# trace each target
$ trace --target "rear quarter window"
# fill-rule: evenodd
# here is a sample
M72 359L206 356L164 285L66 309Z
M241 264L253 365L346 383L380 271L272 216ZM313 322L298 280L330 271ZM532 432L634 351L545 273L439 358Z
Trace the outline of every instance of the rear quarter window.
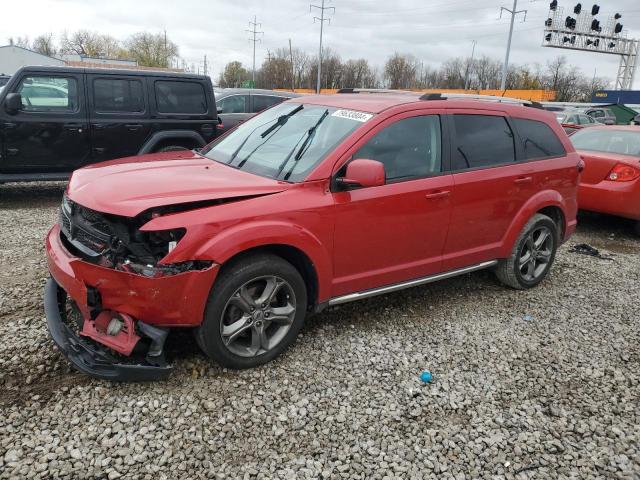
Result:
M562 143L553 130L546 124L540 121L518 118L514 118L513 122L517 130L523 144L524 155L526 160L530 160L564 156L566 152Z
M197 82L161 80L155 82L155 92L157 107L159 113L179 114L203 114L207 112L207 104L205 92L203 85Z

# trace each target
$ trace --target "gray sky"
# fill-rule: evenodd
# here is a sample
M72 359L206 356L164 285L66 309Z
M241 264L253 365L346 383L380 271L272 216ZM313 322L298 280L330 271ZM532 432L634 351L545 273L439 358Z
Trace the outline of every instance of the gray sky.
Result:
M260 65L269 50L287 46L290 37L294 46L315 55L318 47L319 23L313 23L314 13L309 13L309 2L302 0L277 1L255 0L28 0L29 10L28 21L25 21L25 2L5 2L0 20L0 45L9 37L29 35L30 39L49 30L58 36L63 30L72 31L84 28L110 34L122 39L137 31L167 31L168 36L179 45L181 56L197 66L206 54L216 77L227 62L238 59L251 68L251 44L248 40L249 21L256 15L263 32L262 43L257 44L256 64ZM327 0L327 6L336 6L331 22L325 29L324 43L344 58L363 58L380 67L393 51L413 54L427 65L437 66L449 57L470 55L472 39L477 41L476 55L485 55L503 60L508 32L508 14L499 19L499 6L512 7L512 0L396 0L392 2L377 0ZM541 47L543 24L548 12L549 0L519 0L518 9L528 9L527 21L522 24L522 16L516 20L511 63L543 63L559 54L565 54L572 63L591 76L596 69L597 75L613 80L616 76L619 57ZM601 9L599 17L603 19L619 11L623 14L622 22L631 37L640 37L640 2L636 0L600 0ZM559 4L570 12L577 1L559 0ZM590 9L593 2L582 2L583 8ZM640 89L640 79L636 79L635 87Z

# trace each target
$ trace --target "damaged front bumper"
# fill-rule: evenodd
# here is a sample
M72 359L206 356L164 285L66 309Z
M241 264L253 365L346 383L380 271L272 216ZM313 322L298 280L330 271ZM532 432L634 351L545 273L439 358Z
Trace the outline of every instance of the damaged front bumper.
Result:
M79 336L63 321L61 313L66 299L66 294L52 277L45 284L44 303L48 329L53 340L61 351L78 370L93 377L115 381L148 381L161 380L167 378L172 368L168 365L132 364L120 362L117 358L104 349L96 345L86 338Z
M71 254L65 247L61 239L59 226L53 226L46 239L46 253L51 278L45 288L45 310L49 331L54 341L60 349L79 370L92 376L109 380L130 381L156 380L166 378L171 369L163 363L162 348L164 337L159 341L157 336L170 327L190 327L199 325L202 321L208 296L218 271L218 264L203 270L189 271L170 276L151 278L133 273L119 271L87 262ZM106 312L125 319L129 333L128 344L122 334L109 334L100 319ZM76 305L83 322L79 335L66 322L65 304L67 297ZM144 339L140 346L152 341L145 356L140 356L140 348L136 348L135 356L128 356L139 339Z

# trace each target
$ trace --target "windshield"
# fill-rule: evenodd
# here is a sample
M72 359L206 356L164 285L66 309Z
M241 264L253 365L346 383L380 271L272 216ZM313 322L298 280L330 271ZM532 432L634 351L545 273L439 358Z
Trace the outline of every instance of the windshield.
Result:
M202 153L208 158L228 165L232 167L270 178L292 182L300 182L343 140L354 130L373 117L372 114L323 106L294 103L283 103L267 110L242 124L236 129L212 144Z
M570 137L571 140L577 150L587 150L627 155L640 156L640 129L638 132L603 128L603 129L590 128L590 129L578 131Z

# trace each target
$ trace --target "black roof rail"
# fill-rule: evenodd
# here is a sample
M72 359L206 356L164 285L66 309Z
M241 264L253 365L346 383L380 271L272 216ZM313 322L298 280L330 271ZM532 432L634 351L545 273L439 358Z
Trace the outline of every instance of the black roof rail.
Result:
M434 100L446 100L447 97L443 97L441 93L427 93L419 97L419 100L427 101Z

